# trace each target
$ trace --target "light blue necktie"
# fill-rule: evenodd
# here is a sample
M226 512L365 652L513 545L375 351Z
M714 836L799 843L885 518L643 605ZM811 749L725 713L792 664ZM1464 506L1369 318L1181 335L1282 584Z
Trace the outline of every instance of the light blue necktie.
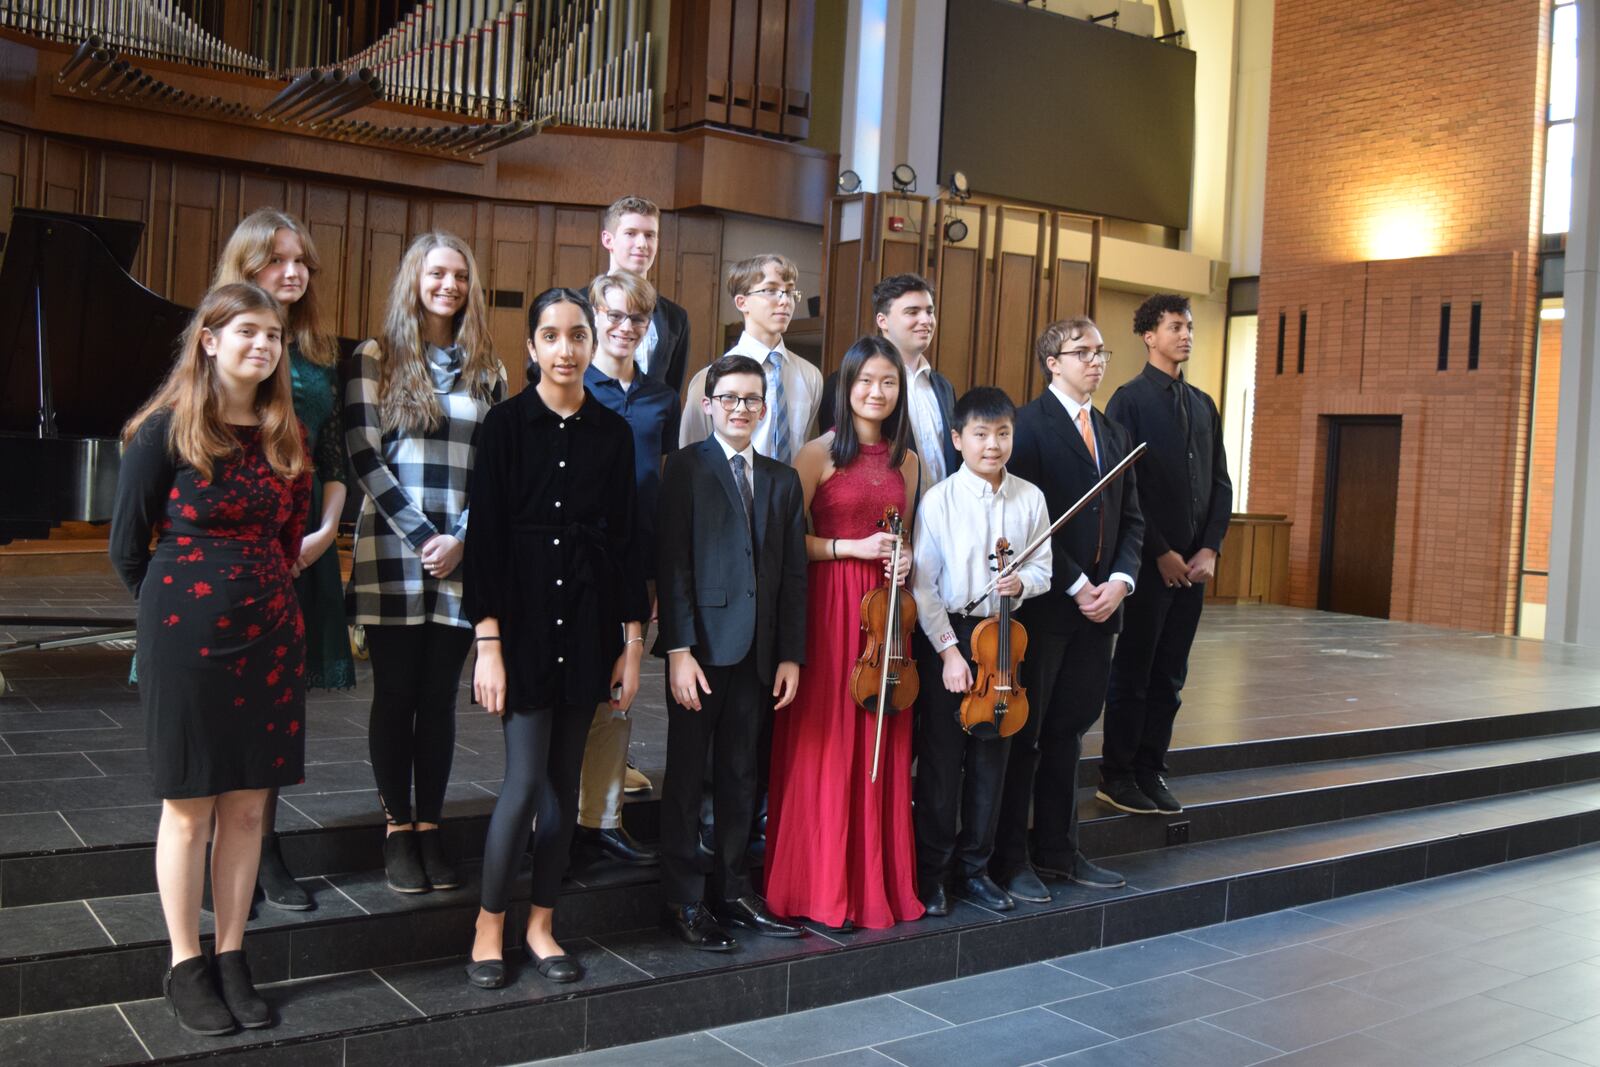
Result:
M782 375L782 356L779 350L770 351L765 363L772 368L770 383L772 429L771 442L771 458L785 464L791 463L791 449L785 397Z

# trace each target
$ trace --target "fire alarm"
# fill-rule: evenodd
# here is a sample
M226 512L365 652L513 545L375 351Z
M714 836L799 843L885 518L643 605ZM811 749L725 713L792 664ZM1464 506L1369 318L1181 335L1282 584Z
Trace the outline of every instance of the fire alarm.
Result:
M904 231L906 224L905 218L901 216L890 216L887 220L887 226L890 232L900 232Z

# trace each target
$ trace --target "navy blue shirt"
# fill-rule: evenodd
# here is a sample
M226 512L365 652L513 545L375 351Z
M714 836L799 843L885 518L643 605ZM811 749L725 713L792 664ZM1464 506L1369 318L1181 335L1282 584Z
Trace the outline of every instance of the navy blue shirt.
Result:
M609 409L623 416L633 432L637 491L637 525L640 544L652 561L656 556L655 532L661 481L661 458L677 449L680 413L679 395L662 381L637 371L626 390L618 380L608 376L591 363L585 375L585 386L593 397Z

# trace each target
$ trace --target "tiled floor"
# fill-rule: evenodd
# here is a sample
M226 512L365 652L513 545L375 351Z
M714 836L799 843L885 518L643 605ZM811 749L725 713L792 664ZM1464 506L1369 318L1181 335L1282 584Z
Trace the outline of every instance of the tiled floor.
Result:
M1321 903L1145 941L736 1026L543 1062L540 1067L823 1065L830 1067L1023 1067L1027 1065L1233 1067L1264 1062L1289 1067L1409 1067L1474 1063L1490 1067L1600 1066L1600 848L1591 847Z

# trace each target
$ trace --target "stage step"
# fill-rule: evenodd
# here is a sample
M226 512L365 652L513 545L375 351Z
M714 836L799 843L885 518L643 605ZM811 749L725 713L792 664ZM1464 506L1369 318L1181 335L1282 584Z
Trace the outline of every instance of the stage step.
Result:
M252 964L283 1019L278 1027L217 1040L179 1031L163 1003L146 995L62 1012L76 985L139 980L131 971L160 974L160 945L118 959L115 949L77 954L80 963L62 971L16 962L0 970L0 989L23 1016L0 1022L0 1044L9 1067L58 1063L66 1041L77 1055L98 1049L103 1063L173 1060L219 1053L253 1064L507 1063L611 1046L810 1008L1149 937L1600 841L1600 785L1584 783L1386 813L1116 857L1110 864L1128 875L1130 888L1110 894L1058 883L1053 902L999 915L961 901L944 919L927 919L885 931L840 935L818 930L798 941L742 937L740 951L724 956L688 951L648 922L654 889L651 881L573 890L562 905L568 946L589 968L585 981L568 987L546 984L512 953L514 981L506 990L487 992L468 988L461 971L471 912L445 919L445 911L418 909L405 933L393 928L372 941L421 938L443 958L390 965L379 961L294 981L300 963L335 923L307 927L307 946L284 945L282 930L252 935ZM338 923L378 925L377 917L354 915ZM578 929L583 910L599 922L586 934ZM618 922L599 918L619 908L633 915Z

